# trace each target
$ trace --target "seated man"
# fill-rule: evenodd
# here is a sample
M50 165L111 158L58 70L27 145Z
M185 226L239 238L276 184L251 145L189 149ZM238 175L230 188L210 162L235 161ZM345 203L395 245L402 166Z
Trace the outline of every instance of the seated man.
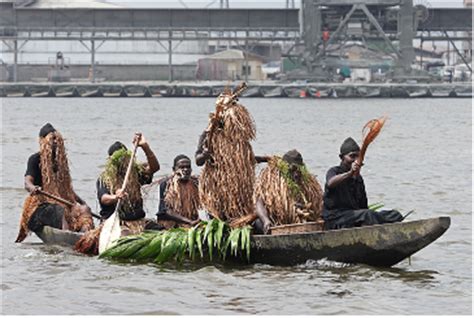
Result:
M175 157L173 164L173 174L163 180L160 184L160 196L159 209L156 215L159 223L168 229L178 226L178 223L190 225L191 226L199 222L198 211L200 205L198 187L198 178L192 175L191 162L190 158L182 154Z
M309 173L303 161L301 154L296 150L291 150L284 154L282 158L275 156L268 160L268 166L262 170L256 183L256 213L258 217L254 224L255 233L260 234L266 234L271 226L319 221L322 223L321 217L322 203L322 189L315 177Z
M326 176L323 215L326 229L332 229L347 228L368 225L397 222L404 220L402 216L397 210L387 210L378 212L368 209L368 202L363 178L360 174L360 166L356 160L358 158L360 149L355 141L349 137L343 143L340 148L340 156L341 161L340 165L330 168Z
M39 135L40 151L30 156L28 162L27 168L24 179L24 184L25 188L30 194L25 201L20 223L20 230L16 242L20 242L25 239L29 231L39 233L45 225L60 229L68 229L74 231L86 231L94 227L90 209L80 197L73 191L71 176L70 176L67 156L62 135L49 123L48 123L41 128ZM70 202L70 205L61 203L42 194L41 191Z
M141 191L142 185L151 183L152 179L154 173L159 170L159 163L143 135L141 136L138 143L138 147L142 148L147 158L147 163L135 164L134 163L124 192L121 189L128 165L131 158L131 153L122 143L118 141L111 145L108 151L109 157L107 161L105 169L97 180L97 192L98 198L101 208L100 214L103 220L109 218L115 210L118 199L122 200L118 211L120 216L122 229L122 235L135 234L142 232L145 229L163 229L151 220L145 220L146 213L143 208L143 201ZM139 138L138 134L134 137L134 142Z

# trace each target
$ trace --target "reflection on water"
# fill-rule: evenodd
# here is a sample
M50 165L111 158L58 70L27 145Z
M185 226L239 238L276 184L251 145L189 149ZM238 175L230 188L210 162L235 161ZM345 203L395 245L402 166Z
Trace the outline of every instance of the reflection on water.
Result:
M171 172L172 159L181 152L193 156L199 135L205 127L214 103L214 99L108 99L2 99L2 206L1 223L3 313L8 314L255 314L309 314L313 315L352 314L466 314L471 312L472 257L471 178L459 178L459 171L470 171L471 123L465 119L471 115L471 101L467 99L290 100L286 99L242 99L254 117L257 127L257 138L253 144L256 154L281 154L292 148L300 150L309 169L323 184L327 168L338 164L339 144L349 135L360 141L360 130L367 120L385 114L390 118L381 134L368 150L363 172L370 202L384 201L385 207L416 211L410 220L446 215L452 218L451 228L436 242L391 269L387 269L319 260L291 267L279 267L260 264L242 266L186 262L182 265L168 265L118 263L77 254L66 248L45 246L33 235L21 244L13 243L17 233L20 213L26 194L22 186L27 157L38 150L37 135L39 128L46 122L52 122L65 136L75 190L97 212L95 181L105 162L107 147L117 139L129 145L135 130L141 130L147 138L162 167L155 177L155 181ZM145 203L149 217L153 217L158 203L156 184L146 190ZM199 169L193 165L194 172L199 174Z

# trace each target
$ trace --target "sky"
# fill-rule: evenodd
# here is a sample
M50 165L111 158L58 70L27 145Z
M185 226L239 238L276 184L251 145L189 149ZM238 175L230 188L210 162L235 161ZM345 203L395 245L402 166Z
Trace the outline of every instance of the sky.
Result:
M221 0L177 0L173 1L169 0L139 0L135 1L131 0L102 0L103 2L107 2L129 7L147 7L170 8L219 8ZM298 8L301 0L258 0L260 1L252 0L227 0L230 8L286 8L286 3L289 2L290 4L295 3L295 7ZM415 4L423 4L428 7L444 7L463 8L463 0L413 0Z

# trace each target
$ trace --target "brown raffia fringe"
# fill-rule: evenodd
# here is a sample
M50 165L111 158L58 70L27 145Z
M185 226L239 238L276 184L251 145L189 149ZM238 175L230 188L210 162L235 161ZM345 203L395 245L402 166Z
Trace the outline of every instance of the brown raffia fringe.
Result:
M103 226L103 223L94 229L86 232L76 243L74 247L74 250L81 253L91 255L98 255L99 241L100 234Z
M139 234L143 232L145 228L146 223L146 219L144 218L142 219L130 221L121 220L121 224L122 234L121 236L132 235Z
M19 232L15 241L17 243L22 242L27 236L29 234L28 223L31 217L39 205L44 201L44 197L40 195L28 195L24 202L22 214L20 220Z
M155 223L157 223L162 226L163 226L166 230L178 227L188 227L183 224L178 224L180 223L170 220L159 220Z
M76 232L86 232L94 228L94 224L90 210L89 206L83 205L76 205L70 208L70 213L67 214L66 220L69 226L69 230Z
M63 139L60 133L56 131L56 132L48 134L45 138L40 138L40 166L42 178L42 189L46 192L50 193L71 202L76 202L74 192L72 186L72 182L69 170L68 161ZM54 154L52 145L54 137L57 145ZM69 208L64 217L68 218ZM56 203L66 208L62 203Z
M102 228L104 223L101 223L98 227L85 233L76 243L74 247L75 251L85 254L94 255L98 255L99 239ZM146 221L143 219L132 221L127 221L121 220L121 224L122 234L121 236L138 234L144 231Z
M178 176L174 175L168 182L164 200L168 209L178 214L191 220L196 220L198 217L198 211L200 207L198 180L196 176L192 176L190 180L186 182L180 182Z
M74 203L76 202L75 194L72 187L72 182L69 170L68 160L62 135L57 131L48 134L46 137L39 139L40 147L40 167L42 179L42 188L44 191ZM26 198L20 222L20 230L16 242L20 242L25 239L29 231L27 227L28 221L39 204L43 202L47 202L60 205L64 208L64 216L70 229L74 231L78 231L82 228L93 228L93 222L91 214L77 215L78 211L72 212L68 206L51 199L39 195L36 195ZM54 139L56 143L56 147L52 147Z
M268 165L262 170L256 183L256 189L255 193L256 197L260 197L263 201L269 217L274 226L314 221L318 221L321 217L322 203L323 193L321 187L315 177L310 174L308 180L301 185L302 196L296 198L292 195L286 181L280 172L278 165L279 157L275 156L268 162ZM306 204L305 208L301 210L296 207L297 202L301 204Z
M232 228L242 227L246 225L250 224L258 218L258 217L256 213L251 213L253 214L248 214L242 217L232 220L232 222L228 225Z
M216 129L212 135L210 142L212 144L214 164L207 162L201 172L199 187L200 198L202 206L214 216L226 221L241 217L254 212L253 192L255 181L255 158L250 141L255 138L256 132L254 121L245 107L239 104L226 106L219 119L223 124L223 128Z
M76 203L76 197L72 185L72 180L70 174L67 155L62 135L57 131L48 135L40 140L40 166L42 178L42 189L46 192L62 198L72 203ZM78 233L83 228L87 230L93 228L93 223L92 216L84 210L89 208L85 206L71 208L64 204L51 199L46 200L51 203L61 205L64 209L64 216L70 230ZM53 139L57 140L55 151L53 154Z

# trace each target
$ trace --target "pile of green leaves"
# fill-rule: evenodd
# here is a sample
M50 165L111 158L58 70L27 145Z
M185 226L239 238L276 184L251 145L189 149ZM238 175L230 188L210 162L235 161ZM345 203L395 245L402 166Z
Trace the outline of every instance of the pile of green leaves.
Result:
M301 187L293 179L290 172L290 164L284 160L280 158L277 163L278 170L279 170L281 175L285 180L290 190L292 196L295 197L299 196L302 192ZM295 165L299 170L301 174L302 182L305 183L309 180L310 174L305 164L301 165Z
M216 256L224 261L229 253L236 257L245 257L250 260L250 233L251 227L247 226L239 228L230 228L228 224L216 219L209 221L202 221L194 227L188 229L182 228L177 228L164 231L146 231L138 235L127 236L119 239L117 244L102 253L99 257L119 260L146 261L151 261L160 264L170 261L182 262L186 256L193 260L198 256L203 260L206 253L211 261Z

